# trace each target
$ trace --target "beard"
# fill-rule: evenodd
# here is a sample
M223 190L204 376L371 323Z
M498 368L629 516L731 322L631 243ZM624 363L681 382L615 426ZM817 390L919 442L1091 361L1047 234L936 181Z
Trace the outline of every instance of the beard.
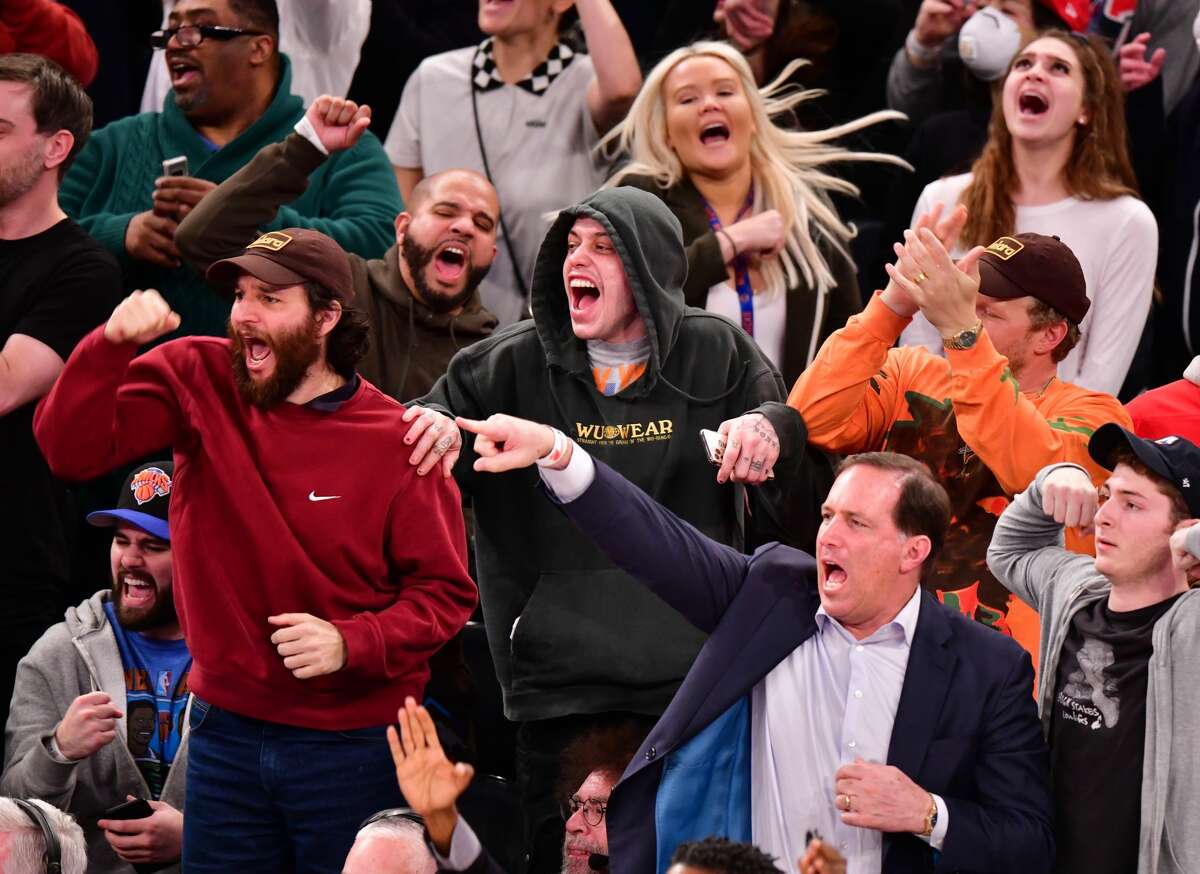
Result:
M6 207L28 193L39 181L45 170L41 143L37 143L7 166L0 167L0 207Z
M317 336L317 325L315 315L310 315L306 322L293 330L274 336L266 335L254 337L269 346L274 363L273 373L265 379L255 379L248 370L245 362L246 354L244 341L234 330L231 324L226 328L231 342L231 357L236 388L243 401L265 411L281 403L297 389L309 370L320 358L321 346Z
M472 296L491 268L490 264L479 266L469 262L466 266L464 287L458 293L449 294L433 287L426 280L426 270L433 260L435 249L422 246L414 240L412 233L406 234L401 244L401 254L407 265L419 298L433 311L438 314L449 312L465 304ZM463 248L470 252L468 245L463 243Z
M178 618L173 598L173 591L169 588L164 589L159 587L151 575L133 571L123 570L118 572L111 591L111 598L118 621L122 628L133 631L147 631L178 623ZM128 578L147 583L155 588L155 599L149 607L132 607L124 603L125 582Z
M563 854L562 874L592 874L592 870L589 865L589 856L572 857L567 850L573 849L585 851L589 854L596 853L607 854L607 850L596 842L568 835L564 841Z

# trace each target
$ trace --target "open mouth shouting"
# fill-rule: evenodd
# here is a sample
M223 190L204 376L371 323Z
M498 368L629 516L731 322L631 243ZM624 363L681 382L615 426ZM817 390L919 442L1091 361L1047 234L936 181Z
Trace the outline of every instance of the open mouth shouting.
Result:
M271 347L267 342L253 335L243 334L240 337L246 369L251 374L262 373L266 370L273 355Z
M846 570L839 564L835 562L827 560L822 560L820 564L822 572L822 579L821 586L823 591L830 592L835 591L841 588L845 583L848 577Z
M704 125L701 129L699 138L702 145L707 147L714 146L720 146L729 142L731 135L728 125L723 122L711 122Z
M121 572L118 577L121 601L122 606L128 608L145 608L151 606L157 599L157 590L153 579L147 575L127 570Z
M1041 93L1031 90L1019 93L1017 102L1020 115L1024 118L1034 118L1044 115L1050 108L1048 99Z
M168 67L172 88L176 90L185 90L198 84L202 77L202 71L199 65L182 54L168 59Z
M592 311L599 304L601 292L596 281L585 275L577 273L571 273L568 278L568 291L571 316L585 315Z
M452 284L458 282L466 272L469 265L467 244L457 240L451 240L436 248L432 262L436 279L445 284Z

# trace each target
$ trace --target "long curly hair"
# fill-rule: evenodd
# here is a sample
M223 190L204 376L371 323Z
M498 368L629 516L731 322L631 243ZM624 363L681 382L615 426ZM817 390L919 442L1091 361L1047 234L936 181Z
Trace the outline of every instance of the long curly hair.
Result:
M1083 37L1058 28L1041 30L1034 38L1052 37L1072 48L1080 63L1084 76L1083 106L1090 120L1076 129L1072 150L1063 172L1065 187L1071 195L1083 200L1109 200L1125 195L1137 196L1137 185L1127 149L1123 96L1118 73L1103 42L1096 36ZM993 102L988 142L970 170L973 178L959 198L970 214L961 237L965 246L986 245L997 238L1014 231L1016 209L1012 198L1019 184L1013 159L1013 140L1005 120L1002 99Z
M901 159L890 154L853 152L833 144L835 140L882 121L906 119L902 113L884 110L822 131L796 131L776 125L772 119L789 114L798 104L822 96L825 92L816 89L800 90L786 85L788 78L806 61L792 60L773 81L760 89L744 56L734 47L724 42L702 41L671 52L650 71L626 118L606 136L601 146L630 154L632 161L607 182L605 187L616 186L629 175L651 176L663 189L672 187L685 177L686 171L668 142L664 82L676 65L693 57L712 56L725 62L734 70L750 105L757 133L751 140L750 159L754 194L753 213L776 209L783 218L786 244L779 258L766 259L761 267L767 293L782 292L799 284L801 276L807 285L822 294L837 284L822 251L822 242L850 260L846 246L856 230L842 221L832 203L830 193L858 196L857 186L828 172L828 166L837 162L868 161L889 163L912 169Z

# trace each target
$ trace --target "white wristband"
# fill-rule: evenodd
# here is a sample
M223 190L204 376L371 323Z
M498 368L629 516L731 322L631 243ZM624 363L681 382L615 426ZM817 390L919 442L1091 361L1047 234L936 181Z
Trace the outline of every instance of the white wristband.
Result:
M567 450L569 442L565 434L557 428L554 428L554 441L552 449L544 456L536 460L536 464L540 467L547 468L553 467L560 463Z

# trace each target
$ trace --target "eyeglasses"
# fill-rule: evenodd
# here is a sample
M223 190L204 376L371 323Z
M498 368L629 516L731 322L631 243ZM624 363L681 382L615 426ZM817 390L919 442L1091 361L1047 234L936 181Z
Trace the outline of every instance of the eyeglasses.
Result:
M262 32L222 26L198 25L184 25L157 31L150 34L149 43L155 49L166 49L173 37L181 48L193 48L199 46L206 38L224 42L243 36L251 36L266 35Z
M589 826L596 827L604 820L608 802L597 799L582 800L577 796L573 796L562 804L561 812L564 820L568 820L578 811L583 810L583 819Z

